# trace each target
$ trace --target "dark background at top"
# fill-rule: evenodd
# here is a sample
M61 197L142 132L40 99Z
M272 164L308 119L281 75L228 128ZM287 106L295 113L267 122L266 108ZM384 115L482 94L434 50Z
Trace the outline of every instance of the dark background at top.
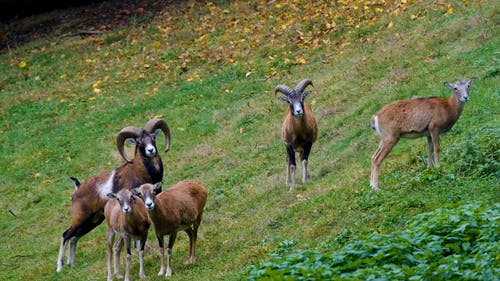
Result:
M103 1L105 0L68 0L64 1L58 0L0 0L0 22L7 22L11 20L17 19L45 12L58 9L65 9L70 7L74 7Z

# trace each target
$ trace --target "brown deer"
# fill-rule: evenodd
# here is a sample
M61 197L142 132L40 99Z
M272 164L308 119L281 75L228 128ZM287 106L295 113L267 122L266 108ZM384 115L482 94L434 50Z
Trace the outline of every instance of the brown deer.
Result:
M453 126L461 115L464 105L469 99L468 93L470 85L473 85L474 77L467 81L461 80L454 83L445 82L444 85L453 90L452 94L449 98L431 97L397 101L384 106L378 113L372 116L371 123L376 132L381 138L379 146L372 158L370 186L375 190L379 189L379 181L380 167L382 162L399 140L401 138L416 138L426 136L428 145L428 167L434 165L439 167L439 134L449 131Z

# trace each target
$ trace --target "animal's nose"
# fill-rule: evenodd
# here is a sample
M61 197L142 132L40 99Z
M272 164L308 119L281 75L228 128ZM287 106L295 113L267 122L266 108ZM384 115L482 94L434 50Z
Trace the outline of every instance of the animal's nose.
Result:
M126 206L128 207L123 207L123 212L125 213L129 213L130 211L130 207Z
M154 151L154 148L148 148L148 151L151 155Z
M148 209L152 209L154 206L153 202L148 202L147 201L146 206Z

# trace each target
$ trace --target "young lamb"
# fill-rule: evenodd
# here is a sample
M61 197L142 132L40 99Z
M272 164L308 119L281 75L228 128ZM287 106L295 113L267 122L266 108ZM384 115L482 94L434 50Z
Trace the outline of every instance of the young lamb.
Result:
M160 268L159 275L171 276L172 272L171 266L172 250L178 231L184 230L189 235L190 247L189 255L185 263L190 264L195 261L195 251L198 228L201 222L203 210L207 199L207 192L205 188L195 181L185 180L179 182L171 188L161 193L161 183L154 184L144 184L132 191L144 200L145 206L148 210L150 218L158 240L160 249ZM167 266L165 269L164 256L164 236L169 234L169 240L167 248Z
M110 193L107 195L110 199L106 204L104 210L107 226L107 269L108 271L107 280L112 281L111 262L111 256L115 233L120 234L120 239L114 249L114 269L115 275L119 278L123 278L120 273L120 252L124 242L125 243L127 252L126 257L126 264L125 281L130 281L131 239L139 241L139 253L140 269L139 274L140 278L145 277L144 270L143 254L150 224L147 211L142 200L136 196L128 189L122 189L117 193Z
M64 256L68 242L70 245L68 256L68 263L70 266L74 265L76 247L78 239L92 230L104 221L104 206L108 200L107 193L116 192L124 188L136 187L144 183L150 183L161 182L163 178L163 163L157 150L155 140L159 133L163 132L165 136L166 151L168 151L170 144L170 131L166 122L161 119L150 119L143 129L134 127L127 127L121 130L117 137L117 145L119 153L128 161L123 165L113 170L90 178L81 184L76 178L72 178L75 184L76 189L72 197L72 220L71 225L62 235L59 253L57 260L57 272L61 272L64 262ZM125 140L131 140L135 145L135 156L133 160L127 160L123 147Z
M312 91L303 92L305 88L309 85L313 86L312 80L306 79L298 83L294 90L285 85L278 85L275 89L275 93L280 92L285 95L279 98L280 100L289 104L285 116L282 127L282 138L287 150L286 165L287 163L287 176L286 185L290 190L294 188L295 184L295 173L296 167L295 152L299 152L302 163L302 182L306 182L309 178L309 175L307 167L309 155L313 144L317 138L318 130L316 120L312 112L310 105L304 103L305 98L309 96Z
M377 114L372 117L371 123L376 132L381 138L379 146L372 158L371 176L370 183L371 187L375 190L379 189L379 176L381 163L401 138L415 138L426 136L428 145L428 162L426 166L439 165L439 134L449 131L453 126L461 115L464 105L469 99L468 93L470 85L474 82L474 77L467 81L460 80L455 83L444 83L446 87L453 89L451 96L447 99L438 97L416 98L408 100L397 101L384 106Z

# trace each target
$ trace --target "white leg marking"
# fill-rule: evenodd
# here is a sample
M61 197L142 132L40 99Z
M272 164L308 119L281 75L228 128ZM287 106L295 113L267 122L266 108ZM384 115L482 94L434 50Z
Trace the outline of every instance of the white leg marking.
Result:
M70 266L74 266L75 262L75 254L76 250L77 242L79 238L75 237L73 237L68 241L70 245L68 256L68 265Z
M158 276L162 276L165 275L165 271L164 254L164 248L160 248L160 270L158 274Z
M305 183L309 178L309 176L307 168L308 161L304 159L302 162L302 171L303 175L302 178L302 182Z
M172 275L171 263L172 249L168 248L167 249L167 266L166 275L164 276L169 277Z
M61 237L61 241L60 248L57 261L57 267L56 272L61 272L64 262L64 256L66 247L66 243L64 243L64 239L65 238Z
M290 165L289 168L290 172L289 181L289 189L290 191L295 187L296 167L295 165Z

